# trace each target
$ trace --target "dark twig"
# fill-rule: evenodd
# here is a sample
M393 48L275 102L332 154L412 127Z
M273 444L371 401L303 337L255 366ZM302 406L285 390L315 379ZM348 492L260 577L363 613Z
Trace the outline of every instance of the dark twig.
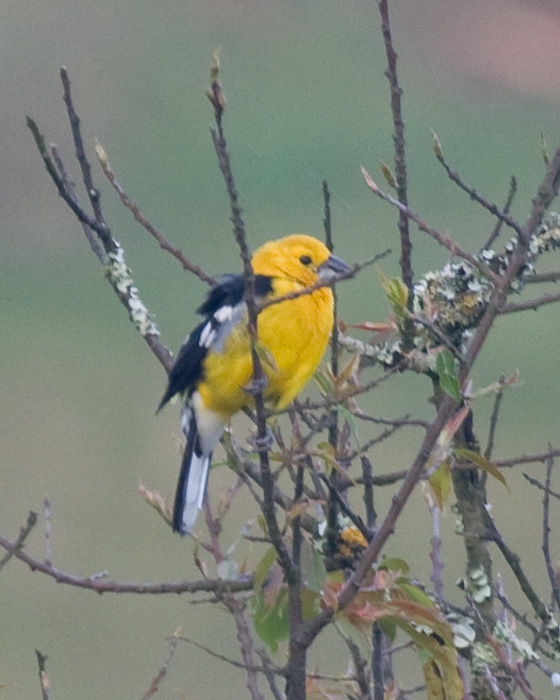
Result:
M373 700L383 700L385 697L383 666L384 635L378 624L374 624L372 631L372 653L371 664L373 680Z
M500 468L507 467L512 467L520 464L537 463L546 463L550 456L555 457L560 457L560 448L556 448L548 452L531 455L523 455L515 458L498 460L493 460L495 465Z
M244 662L233 659L217 652L199 643L192 639L186 637L180 636L178 640L187 644L190 644L213 657L219 660L223 661L236 668L245 670L249 670L254 673L265 673L264 668L258 665L253 665L247 668ZM276 668L269 668L268 672L281 676L285 676L285 672L284 669Z
M161 683L167 675L171 661L176 651L179 637L178 633L177 629L169 639L169 649L167 657L155 676L154 676L148 689L142 697L142 700L149 700L158 690Z
M440 233L425 223L420 216L393 197L381 190L366 170L362 166L361 171L365 181L370 190L380 198L394 206L404 213L408 218L415 222L419 229L423 231L454 255L464 259L477 269L485 276L495 283L500 278L475 257L464 251L450 238Z
M4 567L13 556L18 557L18 553L20 553L24 545L24 543L37 521L37 513L30 511L26 525L21 528L17 539L12 543L6 540L6 546L0 542L7 551L7 553L0 561L0 570Z
M510 217L507 213L502 210L494 203L490 202L483 197L473 188L465 183L459 174L451 169L445 158L437 135L434 132L434 151L437 158L444 168L449 178L471 197L470 198L475 201L505 224L514 230L519 237L523 237L521 226Z
M71 131L76 151L76 157L80 166L83 181L94 215L95 220L100 227L99 234L108 252L112 244L111 234L107 227L101 207L100 202L100 194L98 189L94 185L91 173L91 167L85 151L80 125L80 120L76 112L72 101L70 81L66 68L63 66L60 70L60 75L63 86L63 98L65 103L70 124Z
M179 261L183 268L190 271L200 279L210 285L216 285L216 279L209 275L197 265L186 258L180 249L176 248L143 216L138 207L129 197L117 180L108 160L107 155L101 144L97 141L95 150L100 164L104 173L116 192L124 206L131 212L134 217L153 237L158 243L161 249L165 250L175 257Z
M557 272L541 273L537 274L524 278L524 284L533 284L551 282L556 282L560 280L560 271L555 271Z
M43 508L45 524L44 525L45 549L45 558L44 562L46 566L52 566L52 541L51 537L52 533L52 524L51 515L52 517L50 502L48 496L45 496L43 503Z
M93 250L104 266L105 274L115 293L128 312L131 320L161 364L169 371L173 363L173 356L159 338L159 332L150 313L141 300L132 279L124 258L123 250L113 237L101 211L99 193L93 185L90 166L85 153L80 128L80 122L72 103L69 79L66 71L63 67L61 74L64 90L64 99L66 104L76 151L86 189L95 214L92 219L79 204L73 186L69 181L64 168L55 149L52 158L47 149L44 138L34 121L28 117L27 123L47 171L61 196L81 224ZM104 254L93 240L93 232L97 235L103 247Z
M489 431L487 445L484 453L485 459L490 459L493 450L495 434L497 426L500 408L503 398L503 388L500 388L496 394L489 425ZM503 374L500 378L500 385L503 385L504 379Z
M373 471L371 463L369 459L366 455L362 455L360 459L362 467L362 476L364 488L363 492L363 496L365 508L366 520L366 526L371 533L374 533L377 515L375 510L374 501L373 478Z
M35 650L36 655L38 664L40 684L42 695L42 700L50 700L51 696L50 689L50 683L48 677L46 673L46 662L48 657L37 650Z
M491 530L488 534L488 538L495 543L509 566L519 585L523 593L530 604L535 614L547 627L549 637L557 650L560 648L560 632L557 626L553 628L550 626L551 618L551 613L542 601L531 584L521 564L519 557L511 550L498 530L494 522L490 519L491 525Z
M259 458L263 489L263 514L266 520L270 538L277 551L280 563L289 582L291 577L298 577L283 539L276 514L274 502L274 481L271 470L267 442L266 412L263 393L266 383L266 377L255 346L258 336L258 313L254 285L254 274L251 262L251 255L246 238L245 226L223 128L223 118L225 106L225 98L219 78L219 61L216 53L211 71L211 83L207 95L213 107L216 126L210 130L228 195L234 236L240 251L243 264L243 273L245 281L245 291L244 298L247 305L248 322L247 326L252 343L253 376L248 392L253 396L255 407Z
M522 474L525 479L533 486L534 486L540 490L545 491L551 496L559 500L560 500L560 493L553 490L549 488L547 489L544 484L543 484L526 473L524 471Z
M552 471L554 464L554 458L550 456L547 463L545 486L543 500L543 539L542 546L543 554L554 600L556 604L556 608L560 611L560 590L558 576L554 569L552 562L550 548L550 518L549 514L550 500L550 490Z
M510 182L510 188L502 212L506 215L509 213L513 200L517 191L517 181L514 175L512 176ZM495 226L488 239L481 250L486 250L490 248L499 235L504 222L502 218L498 218Z
M232 613L234 618L239 645L247 677L247 688L250 694L251 700L265 700L259 688L257 674L253 667L255 666L253 656L254 652L252 639L248 624L243 611L244 603L235 599L232 595L228 595L224 601Z
M404 129L404 125L402 113L402 89L399 84L397 72L397 56L393 44L389 13L388 0L378 0L378 6L381 17L381 27L387 60L387 68L386 75L389 81L391 94L391 104L394 129L393 139L395 153L394 157L395 167L395 173L398 201L406 208L408 207L407 174ZM400 209L398 226L400 234L401 248L401 255L400 260L402 279L409 291L409 303L412 304L413 274L411 261L412 247L409 228L409 219L404 209Z
M331 254L334 250L334 244L332 236L332 225L330 201L330 193L327 181L323 180L322 187L324 206L324 217L323 221L326 244ZM338 342L338 332L332 332L330 342L330 362L332 374L335 379L338 375L338 357L339 353ZM335 450L338 442L338 412L335 407L331 412L332 420L328 428L328 433L329 443ZM334 328L338 328L337 307L337 298L336 289L333 285L334 313Z
M360 518L348 505L341 496L338 488L337 488L332 484L330 479L325 475L321 473L320 477L327 487L331 496L334 500L340 509L351 521L359 530L366 540L371 540L371 534Z
M560 302L560 293L556 294L546 294L536 299L529 300L524 302L510 303L505 305L500 312L502 314L506 314L529 310L536 310L541 307L550 304Z

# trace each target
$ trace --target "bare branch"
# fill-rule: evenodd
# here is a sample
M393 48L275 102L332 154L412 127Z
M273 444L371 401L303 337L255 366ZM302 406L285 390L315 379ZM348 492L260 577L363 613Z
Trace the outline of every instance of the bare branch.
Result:
M550 498L550 490L552 471L554 464L554 460L552 456L547 461L546 477L543 500L543 536L542 547L544 558L553 596L557 609L560 610L560 587L557 573L554 569L551 558L550 545L550 518L549 514Z
M42 694L42 700L51 700L50 685L49 679L46 673L46 662L48 657L37 650L35 650L36 655L38 664L39 672L40 685Z
M96 153L100 164L107 178L117 193L124 206L131 212L134 217L155 239L161 248L172 254L181 264L183 268L190 271L203 281L212 286L216 284L216 280L205 272L197 265L184 256L181 250L174 247L142 214L137 206L129 197L117 180L108 160L107 155L100 143L96 142Z
M555 294L547 294L536 299L515 303L510 303L504 306L500 313L502 314L506 314L529 310L536 310L541 307L550 304L560 302L560 293Z
M443 166L447 173L448 177L464 191L468 194L473 201L475 201L505 224L513 229L519 237L523 236L521 226L503 211L494 203L490 202L483 197L473 188L465 183L458 173L453 171L445 159L439 139L434 132L434 151L437 159ZM513 180L512 182L512 190L513 188Z
M517 181L514 175L512 176L510 182L510 187L506 201L502 210L503 214L508 214L517 190ZM504 222L502 218L499 218L492 232L481 250L489 249L499 235Z
M361 171L365 181L370 190L380 198L396 207L406 215L410 219L415 222L419 229L423 231L454 255L466 260L486 277L495 282L499 279L489 268L472 255L464 251L450 238L440 233L425 223L419 215L390 195L380 190L370 174L362 166Z
M399 84L397 72L397 54L394 48L393 44L389 13L388 0L378 0L378 6L381 17L381 27L387 60L387 68L386 75L389 81L391 94L391 105L394 130L393 138L395 153L394 159L395 165L395 175L398 200L404 207L408 207L407 174L404 129L404 124L402 114L402 89ZM409 302L412 303L413 275L411 260L412 248L409 227L409 218L403 209L400 208L398 225L401 244L401 255L400 260L402 279L409 291Z
M0 570L4 567L13 556L18 556L18 554L22 549L26 540L37 521L37 513L30 511L26 525L21 528L18 537L12 544L6 540L7 546L1 545L7 550L7 554L0 560Z
M207 579L199 581L188 581L153 583L135 583L99 580L93 577L79 577L47 565L23 551L16 549L18 541L12 542L0 535L0 546L18 559L25 563L33 571L38 571L54 579L56 582L101 593L168 594L192 593L205 592L221 593L247 591L252 589L252 580L248 578L229 581L218 579Z
M168 672L171 661L176 651L179 637L179 629L177 629L168 641L169 645L169 649L167 657L157 673L152 680L149 689L142 695L142 700L149 700L158 690L161 683L166 676Z

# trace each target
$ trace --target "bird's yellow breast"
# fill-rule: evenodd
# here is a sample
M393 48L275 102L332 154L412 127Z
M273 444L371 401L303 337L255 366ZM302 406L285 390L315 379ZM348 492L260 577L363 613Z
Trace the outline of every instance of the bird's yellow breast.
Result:
M271 357L272 361L263 360L263 367L268 379L264 397L280 409L289 404L311 377L324 354L333 326L333 296L330 288L322 288L312 293L266 307L258 316L258 342ZM252 399L243 389L249 384L253 372L249 338L245 320L236 326L226 340L221 352L210 352L203 362L203 378L198 387L204 406L228 418L242 408L250 404ZM290 280L274 279L274 293L278 296L304 287L300 284Z

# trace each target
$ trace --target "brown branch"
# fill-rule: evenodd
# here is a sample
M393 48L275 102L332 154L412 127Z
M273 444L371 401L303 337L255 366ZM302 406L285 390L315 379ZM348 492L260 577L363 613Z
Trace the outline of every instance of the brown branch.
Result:
M233 596L227 596L227 604L234 617L238 640L245 669L247 676L247 686L252 700L265 700L261 692L258 685L257 673L254 669L253 651L253 643L246 618L243 613L243 603L234 599Z
M526 284L533 284L551 282L557 282L560 278L560 271L555 271L557 272L541 273L526 277L523 281Z
M502 386L496 394L490 419L488 439L484 455L486 459L490 459L492 453L499 414L504 392ZM503 374L499 381L500 385L503 385L504 379Z
M50 700L51 696L50 689L50 682L48 677L46 673L46 662L48 657L37 650L35 650L36 655L38 664L40 684L42 695L42 700Z
M104 265L105 275L117 296L128 312L131 320L163 367L169 371L173 363L173 356L159 338L159 332L149 312L141 300L131 278L122 249L113 237L101 211L98 192L93 185L90 166L85 153L80 128L80 121L73 107L67 71L63 68L61 74L64 90L64 99L66 104L76 151L76 156L79 162L85 187L96 217L90 217L79 204L74 192L74 188L69 181L56 149L53 150L54 162L46 147L44 138L34 121L28 117L27 122L47 171L62 198L81 224L93 250ZM98 236L105 252L102 254L99 247L93 240L92 232Z
M387 61L387 68L386 75L389 81L391 96L391 106L394 129L393 139L394 147L395 176L398 200L404 207L408 207L407 173L403 116L402 115L402 89L399 84L397 72L397 54L394 48L389 13L388 0L378 0L378 6L381 18L381 29L384 42ZM412 304L413 274L411 261L412 247L409 228L409 218L402 208L399 212L398 228L400 233L401 251L400 261L402 278L409 291L409 303Z
M168 252L172 255L179 261L183 268L191 272L203 281L212 286L216 284L216 279L205 272L199 266L192 262L183 254L181 250L175 247L143 216L138 207L129 197L117 180L108 160L107 155L100 143L96 142L95 150L100 164L105 175L115 190L124 206L131 212L137 222L139 222L158 243L160 248Z
M8 545L3 548L7 550L7 554L0 560L0 570L4 567L13 556L17 556L22 549L26 540L34 526L37 524L37 513L30 511L26 525L21 528L18 537L13 544L6 541Z
M542 550L554 600L556 604L557 609L560 610L560 589L557 575L552 564L550 548L550 519L549 515L550 497L550 490L552 471L554 464L554 460L551 455L547 461L546 479L543 500L543 533Z
M450 238L440 233L436 230L426 224L419 215L390 195L382 191L377 185L369 173L361 166L361 171L364 179L369 189L376 195L401 211L418 226L418 228L426 233L437 242L448 250L454 255L464 259L477 269L485 276L495 283L500 278L485 265L472 255L464 251Z
M560 302L560 293L555 294L546 294L536 299L515 303L510 303L504 306L500 313L502 314L506 314L529 310L536 310L541 307L550 304Z
M136 583L100 580L92 577L81 577L73 575L44 563L21 550L13 550L17 543L0 536L0 546L24 563L33 571L38 571L50 577L58 583L64 584L101 593L165 594L172 593L176 594L205 592L220 593L247 591L252 590L252 582L250 578L229 581L218 579L208 579L197 581L187 581L152 583Z
M517 181L514 175L512 176L510 182L510 187L506 201L502 210L503 214L508 214L510 210L513 200L517 191ZM504 222L502 218L499 218L492 232L481 250L487 250L498 237Z
M536 479L535 479L526 473L522 471L522 475L531 485L544 492L545 490L551 496L559 500L560 500L560 493L551 489L546 487L546 486Z
M161 683L167 675L171 661L176 651L179 637L178 636L179 630L177 629L169 640L169 649L168 654L163 664L153 678L149 687L142 697L142 700L149 700L159 689Z
M263 499L262 510L268 527L270 539L276 550L287 581L298 577L283 539L277 518L274 502L274 482L269 460L266 415L263 393L267 380L255 346L258 337L257 320L259 310L257 306L254 284L254 273L251 263L251 254L247 243L245 227L223 127L223 118L225 106L225 98L219 78L219 62L215 53L211 73L211 83L207 95L214 109L216 127L211 129L211 135L228 194L234 237L239 248L243 264L243 272L245 283L244 299L247 306L248 322L247 326L251 341L251 348L253 371L252 379L247 391L254 398L257 432L256 442L263 484Z
M551 456L556 457L560 456L560 447L547 452L530 455L524 455L509 459L497 460L493 460L494 464L499 468L506 467L512 467L520 464L537 463L546 463Z
M508 226L514 230L519 237L523 236L521 226L510 217L507 213L503 211L494 203L490 202L483 197L472 187L466 184L459 174L451 169L444 156L439 139L434 132L434 150L436 157L445 169L448 176L458 187L468 194L472 200L476 202Z

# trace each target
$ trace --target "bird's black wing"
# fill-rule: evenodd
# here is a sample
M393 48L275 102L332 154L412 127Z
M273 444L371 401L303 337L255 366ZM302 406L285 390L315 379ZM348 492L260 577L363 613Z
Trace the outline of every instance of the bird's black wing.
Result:
M158 412L177 393L192 393L203 373L203 360L211 347L220 350L231 328L245 317L244 289L244 279L242 275L229 274L222 277L218 283L210 290L204 303L196 311L205 318L186 339L179 352L169 375L167 388L158 408ZM264 297L272 291L271 278L260 275L255 275L255 293L257 297Z

